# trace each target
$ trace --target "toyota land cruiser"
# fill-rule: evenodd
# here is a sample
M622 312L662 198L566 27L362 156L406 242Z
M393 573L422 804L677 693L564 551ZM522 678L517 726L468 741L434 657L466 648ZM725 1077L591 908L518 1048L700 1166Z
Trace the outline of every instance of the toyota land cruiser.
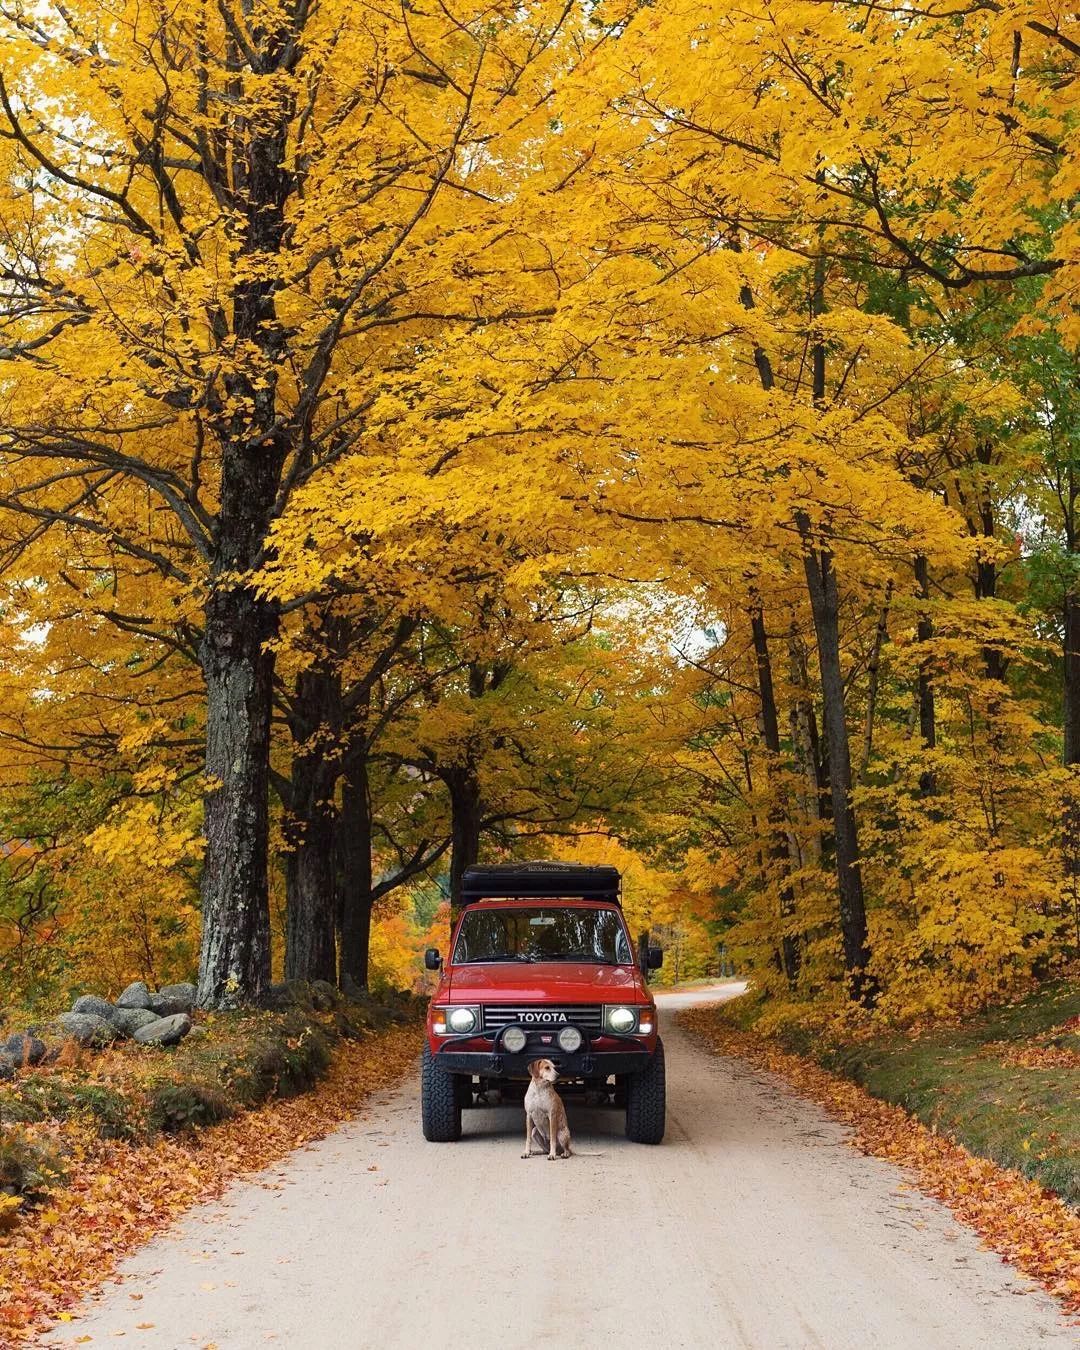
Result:
M463 907L455 925L446 962L434 948L425 953L426 968L442 972L428 1014L422 1073L422 1124L427 1141L453 1142L461 1137L462 1109L521 1095L530 1061L550 1058L560 1070L560 1093L584 1093L591 1102L625 1108L626 1136L637 1143L659 1144L665 1129L665 1077L663 1045L657 1033L656 1008L646 982L647 971L662 964L660 948L648 947L638 964L620 903L620 876L615 868L550 862L469 867L463 876Z

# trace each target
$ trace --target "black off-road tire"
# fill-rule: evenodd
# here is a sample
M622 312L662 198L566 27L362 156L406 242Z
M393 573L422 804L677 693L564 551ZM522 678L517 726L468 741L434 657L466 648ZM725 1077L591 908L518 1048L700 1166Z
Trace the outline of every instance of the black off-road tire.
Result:
M647 1069L626 1077L626 1138L636 1143L655 1145L661 1142L665 1133L666 1093L664 1047L659 1039Z
M425 1139L430 1142L455 1142L461 1139L462 1123L461 1093L454 1075L446 1071L433 1055L429 1046L424 1044L422 1059L422 1128Z

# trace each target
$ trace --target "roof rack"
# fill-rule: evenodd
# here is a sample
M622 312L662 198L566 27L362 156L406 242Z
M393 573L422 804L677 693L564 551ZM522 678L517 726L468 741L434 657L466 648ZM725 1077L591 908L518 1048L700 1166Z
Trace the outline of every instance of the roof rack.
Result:
M612 866L571 863L552 860L540 860L527 862L471 866L464 871L462 886L462 903L488 898L541 898L570 897L608 900L618 904L621 881L619 871Z

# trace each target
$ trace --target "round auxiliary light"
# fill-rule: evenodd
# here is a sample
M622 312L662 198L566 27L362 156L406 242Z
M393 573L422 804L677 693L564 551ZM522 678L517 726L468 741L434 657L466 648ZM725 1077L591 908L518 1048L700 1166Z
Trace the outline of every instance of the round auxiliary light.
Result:
M504 1048L511 1053L518 1053L525 1048L527 1041L526 1033L521 1027L511 1026L503 1033L502 1042Z
M477 1020L475 1012L471 1008L461 1007L452 1009L449 1013L448 1022L451 1030L457 1033L467 1033L473 1030L476 1025Z
M568 1026L561 1029L558 1034L557 1039L560 1048L567 1053L573 1053L580 1049L583 1039L582 1034L578 1028L572 1026Z
M617 1007L610 1010L608 1017L608 1023L611 1029L618 1033L625 1033L632 1030L636 1022L636 1015L632 1009L625 1007Z

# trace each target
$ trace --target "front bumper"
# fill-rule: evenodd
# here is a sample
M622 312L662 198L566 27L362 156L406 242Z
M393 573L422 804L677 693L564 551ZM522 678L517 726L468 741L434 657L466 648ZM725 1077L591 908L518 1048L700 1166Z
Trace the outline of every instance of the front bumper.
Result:
M602 1039L619 1043L617 1048L594 1049L587 1038L579 1051L567 1053L554 1044L533 1043L534 1037L521 1053L511 1053L501 1049L500 1036L495 1037L491 1049L463 1048L463 1042L476 1043L476 1036L453 1038L438 1046L434 1053L440 1065L450 1072L503 1079L529 1079L528 1065L539 1058L551 1059L563 1078L605 1078L610 1075L634 1074L645 1069L651 1061L652 1051L644 1041L631 1037L621 1037L608 1033Z

